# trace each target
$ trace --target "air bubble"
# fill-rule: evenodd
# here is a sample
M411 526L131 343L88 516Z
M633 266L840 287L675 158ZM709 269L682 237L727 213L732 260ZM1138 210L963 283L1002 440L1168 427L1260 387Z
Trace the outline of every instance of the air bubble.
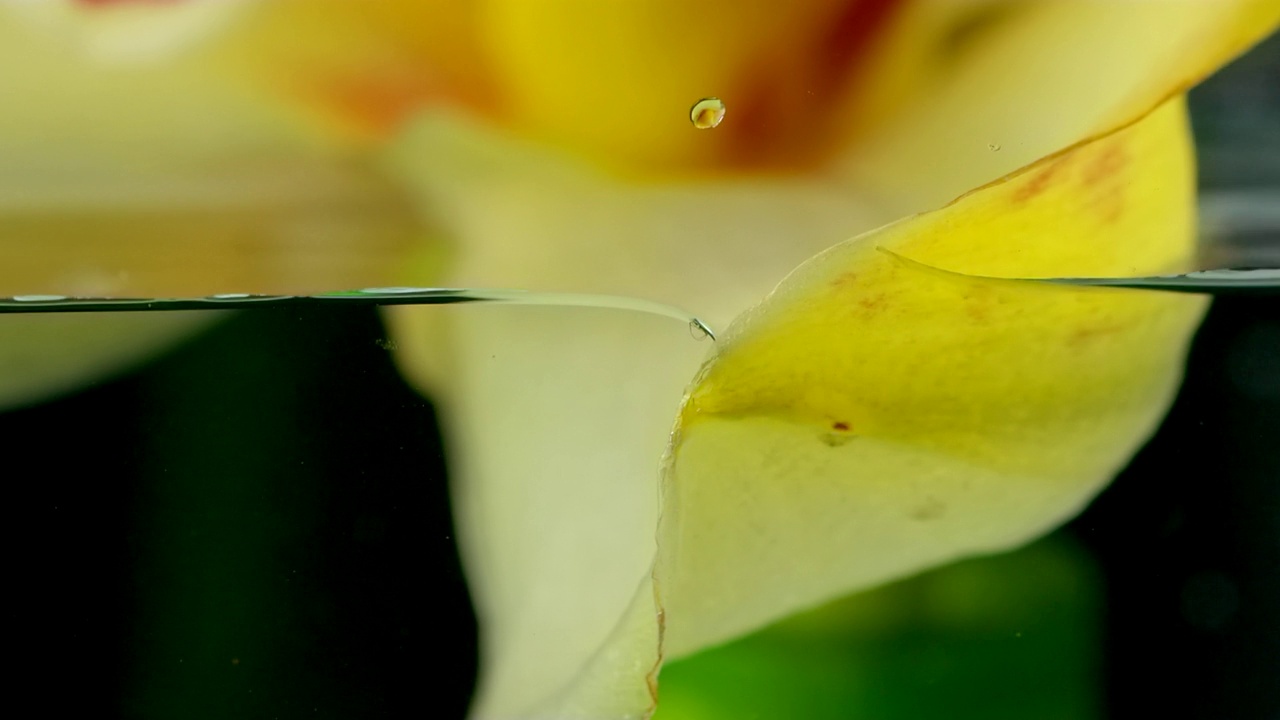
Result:
M725 104L717 97L708 97L700 100L693 105L690 111L690 120L696 129L711 129L717 127L723 120L726 110Z

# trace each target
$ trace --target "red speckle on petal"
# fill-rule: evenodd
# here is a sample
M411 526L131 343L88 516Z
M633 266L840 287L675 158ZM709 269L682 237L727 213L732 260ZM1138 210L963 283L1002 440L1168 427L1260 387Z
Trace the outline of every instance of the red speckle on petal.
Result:
M873 314L884 310L887 306L888 296L884 293L879 293L862 298L857 301L858 306L866 310L868 314Z
M831 287L840 288L850 287L854 285L858 277L857 273L851 272L843 272L830 282Z
M1052 161L1047 165L1034 173L1031 177L1025 180L1019 177L1018 181L1022 183L1013 194L1012 199L1015 203L1024 203L1040 195L1048 189L1059 175L1066 167L1071 156L1067 155Z
M850 430L850 425L846 422L842 421L832 422L832 430L842 432L846 432Z
M1126 169L1131 162L1124 143L1113 141L1099 151L1085 166L1082 176L1082 182L1091 190L1091 203L1098 216L1104 224L1112 224L1120 219L1125 209Z
M1083 180L1088 185L1097 185L1115 176L1128 165L1129 159L1124 147L1118 143L1112 143L1091 160L1084 171Z
M1080 327L1072 332L1067 339L1067 346L1077 349L1105 339L1128 330L1133 326L1128 323L1103 323Z

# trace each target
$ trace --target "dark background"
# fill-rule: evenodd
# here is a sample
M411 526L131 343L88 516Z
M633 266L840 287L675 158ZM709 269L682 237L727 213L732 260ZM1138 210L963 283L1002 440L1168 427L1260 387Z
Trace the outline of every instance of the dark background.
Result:
M275 311L242 312L136 374L60 401L0 416L0 433L10 457L4 545L10 668L7 685L19 696L28 694L47 717L210 718L339 718L462 717L474 679L475 625L455 552L439 440L430 406L405 386L392 367L381 327L373 310Z
M475 627L452 539L443 458L430 406L398 378L374 311L344 310L243 312L130 376L52 403L0 415L0 437L8 457L3 545L8 694L44 716L151 718L379 718L462 717L475 675ZM1184 388L1163 429L1109 490L1065 530L1087 546L1105 582L1103 699L1112 717L1280 718L1280 298L1218 300L1197 338ZM1207 192L1280 189L1280 43L1273 41L1193 95ZM1229 231L1223 239L1256 254L1278 246L1280 227Z
M1185 384L1161 430L1121 476L1068 529L1091 549L1106 577L1106 697L1113 717L1252 718L1280 719L1280 297L1219 298L1196 337ZM1209 239L1215 249L1205 254L1231 266L1280 266L1280 38L1274 37L1191 93L1191 108L1198 144L1206 221L1229 223Z

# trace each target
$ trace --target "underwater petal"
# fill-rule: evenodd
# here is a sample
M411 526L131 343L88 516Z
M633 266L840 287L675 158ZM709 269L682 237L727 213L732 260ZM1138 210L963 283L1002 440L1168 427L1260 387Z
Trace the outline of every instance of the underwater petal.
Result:
M424 352L437 364L431 386L449 452L451 490L460 548L480 627L481 672L473 716L487 719L639 717L653 706L651 679L659 661L659 615L651 584L658 502L654 480L681 391L705 355L709 342L696 342L684 323L651 315L595 308L460 305L449 308L396 308L390 316L408 374L421 374Z
M1136 291L1069 288L1000 278L1063 274L1126 275L1183 267L1194 251L1193 161L1183 102L1179 97L1135 125L1044 160L933 212L919 215L837 245L796 269L766 300L731 325L685 401L665 477L656 581L667 618L667 655L676 657L745 632L792 612L959 557L1011 548L1038 536L1073 515L1121 468L1162 418L1180 380L1186 346L1206 303L1203 298Z
M410 205L367 161L309 138L223 73L215 58L219 48L205 36L184 45L158 63L118 57L94 45L97 15L115 8L92 9L89 20L60 5L40 8L6 5L0 9L0 65L24 70L0 74L0 240L0 297L24 294L150 296L204 295L220 292L307 292L402 283L403 259L426 234ZM108 318L2 318L0 402L28 402L118 369L182 336L178 326L201 327L205 322L188 315L140 320L116 316ZM137 31L148 38L169 27L112 23L111 34Z
M75 390L128 369L215 321L216 314L175 312L124 317L103 317L92 313L49 317L8 315L0 318L0 407L11 408L45 400L52 396Z
M395 308L387 312L399 345L402 369L437 401L450 452L461 547L481 624L482 666L478 718L563 717L552 706L590 718L634 716L652 705L645 680L658 660L657 617L650 580L658 509L657 472L681 395L711 346L672 321L575 308L465 307L446 310ZM877 222L841 188L817 179L666 184L619 180L583 162L467 123L455 116L424 117L390 158L452 240L450 272L442 282L465 285L483 277L490 285L546 290L623 293L698 309L698 317L721 324L773 285L778 267L794 265L842 235L845 229ZM777 242L791 231L821 242ZM727 257L717 248L732 242L741 250ZM648 630L638 624L636 613L647 614Z

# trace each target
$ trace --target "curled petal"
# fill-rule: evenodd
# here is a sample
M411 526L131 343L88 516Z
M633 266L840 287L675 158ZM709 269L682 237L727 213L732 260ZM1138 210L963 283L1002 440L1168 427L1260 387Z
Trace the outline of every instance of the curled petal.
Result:
M1055 274L1124 275L1178 268L1191 258L1194 240L1192 158L1183 104L1179 98L1127 129L1049 158L949 205L837 245L801 266L765 301L732 324L686 400L666 474L657 582L667 615L667 651L675 657L758 627L790 612L964 555L1007 549L1034 538L1074 514L1118 471L1161 419L1178 385L1187 342L1205 306L1204 298L1134 291L1056 286L966 276L1024 277ZM884 250L956 272L934 272L897 259Z

